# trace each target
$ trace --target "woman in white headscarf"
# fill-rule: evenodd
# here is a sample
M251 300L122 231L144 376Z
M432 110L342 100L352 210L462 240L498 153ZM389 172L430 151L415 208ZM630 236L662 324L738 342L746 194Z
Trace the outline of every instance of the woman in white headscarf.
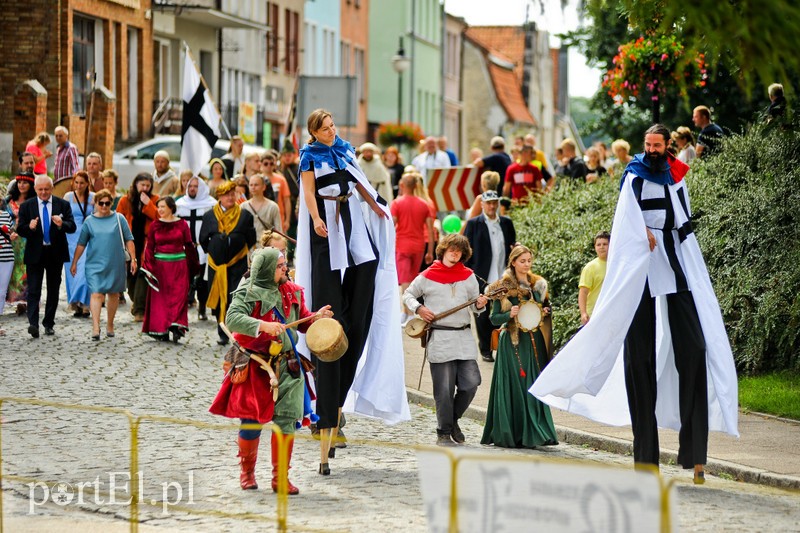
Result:
M206 301L208 296L207 273L207 261L206 254L198 243L204 213L213 207L216 202L210 195L209 188L204 180L196 176L187 181L186 194L176 201L177 208L176 215L186 221L189 226L191 237L198 254L199 266L199 271L197 275L192 281L189 301L193 301L195 290L198 298L198 320L206 320Z

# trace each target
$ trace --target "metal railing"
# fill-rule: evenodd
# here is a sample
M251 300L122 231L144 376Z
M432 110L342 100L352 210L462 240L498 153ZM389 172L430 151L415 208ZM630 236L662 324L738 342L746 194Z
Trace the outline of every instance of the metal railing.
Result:
M274 521L278 531L296 530L325 531L318 526L310 527L288 523L288 446L279 427L272 424L218 424L159 415L135 414L126 409L63 403L28 398L0 397L0 457L0 533L4 532L3 481L27 483L56 483L45 479L12 474L4 474L3 443L3 409L10 404L17 404L125 417L129 432L129 451L128 478L130 482L129 518L130 532L136 533L141 519L140 505L164 506L169 502L169 509L188 514L225 519ZM274 517L257 513L232 513L217 509L202 509L170 502L143 499L139 452L141 447L140 430L142 423L167 424L216 431L237 431L241 429L263 429L271 431L278 435L278 476L277 500ZM444 455L449 463L448 532L455 533L459 531L460 494L459 489L459 468L471 462L489 463L501 461L519 464L569 464L573 466L589 463L575 460L465 452L454 452L447 448L404 444L380 441L348 439L349 444L409 451L419 453L432 453ZM671 532L670 494L674 481L665 482L654 466L646 471L657 478L659 490L660 518L660 529L662 533ZM620 467L596 464L592 467L620 471ZM295 434L293 438L311 440L312 436ZM37 410L37 415L40 419L43 413ZM89 493L97 493L90 488Z

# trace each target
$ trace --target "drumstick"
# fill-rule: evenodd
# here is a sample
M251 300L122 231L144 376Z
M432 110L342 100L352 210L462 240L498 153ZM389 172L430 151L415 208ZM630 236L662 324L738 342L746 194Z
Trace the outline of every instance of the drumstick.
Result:
M316 313L312 315L305 318L301 319L285 324L286 329L292 328L315 318L316 318L319 313Z
M291 328L318 317L324 310L329 309L330 306L326 306L325 308L319 310L315 313L307 317L285 324L286 329Z

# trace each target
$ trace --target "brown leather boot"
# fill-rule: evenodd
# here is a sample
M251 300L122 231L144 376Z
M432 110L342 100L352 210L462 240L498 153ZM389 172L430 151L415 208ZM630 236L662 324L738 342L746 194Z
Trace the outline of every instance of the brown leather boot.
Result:
M271 449L272 463L273 467L272 472L272 478L271 485L273 492L278 492L278 436L272 432ZM287 452L287 479L288 495L295 495L299 494L299 489L288 480L288 471L291 467L291 460L294 442L294 435L283 435L286 440Z
M240 485L243 490L256 490L258 487L255 477L255 467L257 459L258 449L260 438L250 440L246 440L239 437L238 439L240 463L241 467L240 480Z

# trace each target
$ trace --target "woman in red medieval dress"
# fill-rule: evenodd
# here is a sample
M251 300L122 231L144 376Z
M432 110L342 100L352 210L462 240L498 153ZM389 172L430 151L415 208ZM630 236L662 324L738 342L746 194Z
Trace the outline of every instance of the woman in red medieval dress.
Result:
M142 331L159 340L169 340L170 333L175 344L188 330L188 307L187 298L191 278L196 275L199 264L196 250L192 242L189 226L185 221L175 215L176 205L173 197L161 197L157 203L159 218L151 224L148 234L146 247L143 257L142 270L150 286L148 290Z

